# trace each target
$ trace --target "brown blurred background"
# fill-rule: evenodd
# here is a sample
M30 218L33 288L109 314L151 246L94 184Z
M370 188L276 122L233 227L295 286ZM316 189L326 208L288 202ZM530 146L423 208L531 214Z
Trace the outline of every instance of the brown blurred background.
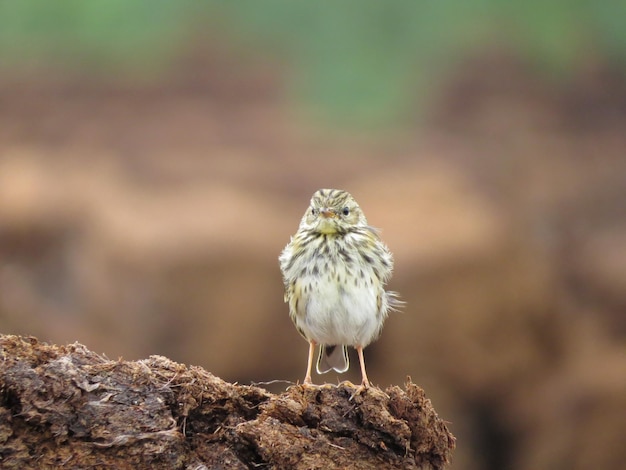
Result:
M458 439L453 469L621 469L626 463L626 229L626 9L617 2L484 2L466 6L435 2L342 2L333 6L280 1L252 2L71 1L55 3L26 0L0 3L0 331L58 343L79 342L111 358L140 359L154 353L201 366L229 381L302 380L307 348L288 318L277 260L316 188L337 187L351 191L396 256L396 272L390 286L408 303L403 312L390 315L380 340L365 351L370 377L378 385L402 384L408 375L423 387ZM316 382L359 379L356 369L343 376L313 377Z

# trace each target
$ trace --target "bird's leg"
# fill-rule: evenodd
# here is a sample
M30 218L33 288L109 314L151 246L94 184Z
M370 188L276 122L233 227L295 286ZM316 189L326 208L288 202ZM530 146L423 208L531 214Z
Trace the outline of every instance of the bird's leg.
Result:
M363 351L363 347L361 346L357 346L356 348L358 355L362 376L362 381L361 386L364 390L365 389L369 388L370 384L366 373L364 358Z
M304 380L303 384L307 385L311 385L312 384L311 375L313 360L316 344L316 342L310 339L309 344L309 349L307 365L307 371Z

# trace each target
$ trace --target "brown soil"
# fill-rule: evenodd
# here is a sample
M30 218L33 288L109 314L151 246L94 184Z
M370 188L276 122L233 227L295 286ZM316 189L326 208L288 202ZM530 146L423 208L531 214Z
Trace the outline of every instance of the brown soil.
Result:
M246 468L341 469L443 469L448 462L455 440L421 389L409 380L403 389L391 387L384 392L376 387L361 391L350 384L323 387L294 385L276 396L259 387L227 383L199 367L189 367L160 356L133 362L108 360L77 343L67 346L48 345L30 337L0 336L0 460L4 469L43 468L112 468L125 469Z

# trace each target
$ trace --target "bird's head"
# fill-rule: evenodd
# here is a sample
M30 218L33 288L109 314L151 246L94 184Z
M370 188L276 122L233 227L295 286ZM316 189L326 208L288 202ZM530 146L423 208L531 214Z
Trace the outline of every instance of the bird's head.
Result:
M367 226L367 221L359 206L352 196L346 191L334 189L320 189L313 194L310 205L303 217L299 228L325 234L346 233L356 227L363 227Z

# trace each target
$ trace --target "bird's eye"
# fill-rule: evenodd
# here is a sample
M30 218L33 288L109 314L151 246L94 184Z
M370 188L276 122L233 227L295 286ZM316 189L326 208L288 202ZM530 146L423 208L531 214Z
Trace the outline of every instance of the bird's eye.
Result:
M344 216L348 216L350 213L350 209L348 207L344 207L342 211L342 212Z
M319 211L315 208L311 208L311 215L316 216L318 212Z

